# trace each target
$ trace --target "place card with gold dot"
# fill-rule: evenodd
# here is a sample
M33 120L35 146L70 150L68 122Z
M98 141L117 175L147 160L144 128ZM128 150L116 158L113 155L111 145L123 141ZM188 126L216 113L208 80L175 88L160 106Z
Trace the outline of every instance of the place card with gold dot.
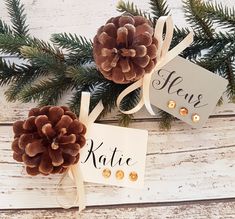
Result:
M210 115L213 111L216 105L226 88L228 82L223 78L185 59L178 56L160 69L153 73L150 85L150 101L152 105L167 112L177 118L187 123L196 128L199 128L203 126Z
M81 149L80 166L84 180L87 182L98 183L123 187L137 188L141 188L144 186L145 164L147 148L147 144L148 134L147 130L129 128L93 123L89 130L90 136L87 140L86 145Z

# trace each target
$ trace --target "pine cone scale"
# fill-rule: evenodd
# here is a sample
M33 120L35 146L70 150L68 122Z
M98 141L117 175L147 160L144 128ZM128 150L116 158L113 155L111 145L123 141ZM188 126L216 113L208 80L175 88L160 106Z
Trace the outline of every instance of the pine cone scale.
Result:
M53 148L48 148L49 155L52 161L52 165L55 166L61 166L64 162L64 158L63 158L61 149L59 148L56 150L51 149Z
M46 151L46 147L42 144L42 140L36 140L31 143L27 144L25 148L25 152L28 156L32 157L36 156L36 155L41 153L45 151Z
M51 159L47 151L43 153L41 157L41 161L38 168L39 172L41 172L41 173L46 175L50 174L53 170L52 160Z

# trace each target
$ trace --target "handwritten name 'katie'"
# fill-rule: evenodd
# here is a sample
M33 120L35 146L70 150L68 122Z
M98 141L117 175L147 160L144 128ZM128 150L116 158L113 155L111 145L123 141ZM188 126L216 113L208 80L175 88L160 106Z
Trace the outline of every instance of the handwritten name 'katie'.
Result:
M124 158L124 156L122 152L117 149L115 146L113 150L111 150L111 153L104 155L106 154L100 154L99 152L102 147L104 144L103 142L99 143L97 147L96 145L95 147L94 142L92 139L88 139L90 140L87 140L88 152L84 161L80 161L83 163L87 163L90 159L95 168L99 169L103 166L111 165L110 166L110 167L121 166L125 165L130 166L132 166L138 162L134 162L132 158L128 157ZM109 152L108 150L107 153Z
M160 69L157 73L159 77L158 79L154 79L152 82L152 85L155 90L160 90L167 89L168 94L175 94L185 99L189 104L193 104L193 107L196 108L200 108L208 105L208 103L203 103L203 94L191 94L187 91L186 91L182 88L183 78L183 77L177 75L175 71L169 71L164 69Z

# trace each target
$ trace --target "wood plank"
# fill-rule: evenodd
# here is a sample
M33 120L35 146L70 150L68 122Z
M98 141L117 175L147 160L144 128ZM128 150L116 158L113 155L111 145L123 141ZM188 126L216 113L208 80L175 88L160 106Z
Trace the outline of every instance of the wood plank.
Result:
M111 1L107 0L99 0L99 4L94 4L94 0L88 0L84 1L80 0L69 0L71 1L57 0L44 1L36 0L21 0L25 5L27 15L27 19L30 29L30 33L41 39L48 40L53 33L66 32L76 33L92 39L94 36L98 28L106 22L109 18L121 14L116 11L116 6L119 0L115 0ZM182 0L168 0L169 7L172 9L171 12L175 24L179 26L189 27L185 20L182 8ZM138 0L132 0L138 7L150 13L150 7L147 0L146 1ZM0 1L0 18L6 20L9 24L9 19L6 8L3 1ZM234 6L234 0L218 0L218 2L223 2L227 6ZM89 11L87 7L89 4Z
M4 97L4 93L8 87L4 86L6 87L0 87L0 104L1 108L0 113L0 124L3 123L11 123L17 120L24 120L27 116L29 110L34 107L37 106L37 103L22 103L18 101L14 102L9 102L7 101L5 95ZM212 114L212 116L225 115L235 115L235 104L231 103L225 103L225 104L221 106L217 106ZM152 116L148 113L144 107L140 110L140 111L135 114L134 113L134 118L137 119L144 119L148 118L151 119L160 118L156 115L157 116ZM110 120L117 120L118 118L117 114L119 114L118 110L113 110L113 112L108 115L104 116L106 117L101 119L106 121ZM63 105L67 103L69 99L70 95L69 93L62 98L58 104L59 105Z
M92 218L107 219L107 218L112 219L134 219L138 218L159 219L204 219L208 218L213 219L235 219L235 203L234 199L232 200L205 201L182 203L157 204L139 205L113 206L96 207L88 208L80 214L80 219L88 219ZM45 209L37 210L7 210L9 211L0 210L0 217L4 219L19 219L23 218L28 219L47 219L51 218L62 219L67 218L74 219L78 219L77 212L77 208L71 209L53 209L43 210Z
M146 171L146 187L141 191L93 184L86 184L87 196L87 202L88 206L105 205L101 207L89 208L82 216L82 218L147 218L171 218L235 218L234 202L214 202L168 205L164 202L174 201L193 200L235 197L235 173L234 169L235 163L234 159L235 155L235 104L227 104L222 107L217 108L213 114L218 118L210 118L204 128L197 130L192 129L187 125L177 121L169 132L163 132L158 129L157 117L150 117L144 110L135 115L135 122L131 126L137 128L147 128L150 132ZM92 0L83 1L79 0L52 0L45 2L37 0L22 0L26 7L31 34L48 41L52 33L61 32L75 32L89 38L93 38L98 27L102 25L109 17L116 15L115 6L118 1L100 0L98 5ZM10 143L12 138L11 126L0 126L0 208L45 208L58 206L55 200L55 187L59 179L59 176L33 178L26 176L22 166L14 161L11 157ZM0 88L0 102L1 106L0 117L0 123L11 123L16 120L25 118L28 110L33 107L33 103L22 104L18 102L14 103L7 103L3 95L5 88ZM32 211L0 211L0 218L75 218L76 210L34 210ZM173 18L175 23L180 26L185 26L185 20L183 16L181 0L168 0L172 9ZM0 1L0 18L4 18L9 22L3 1ZM148 1L132 0L141 8L149 10ZM122 204L125 203L143 203L137 206L114 207L106 206L112 204ZM107 116L105 122L109 123L117 118L115 113ZM234 5L235 0L227 0L222 2L228 6ZM144 204L150 202L163 202L160 206L156 204L152 206ZM86 9L89 4L89 10Z
M81 1L83 0L70 0L68 3L63 0L51 0L48 2L43 2L36 0L21 0L25 5L27 15L30 28L30 33L42 39L47 40L49 39L52 33L65 32L75 32L78 34L83 35L89 38L93 38L99 26L100 26L109 18L119 14L116 10L117 0L111 2L107 0L100 0L98 5L93 3L93 0ZM25 118L28 110L36 104L31 103L21 104L19 102L13 103L8 103L4 98L3 94L6 88L0 88L0 101L1 107L0 118L0 122L11 122L20 119ZM182 0L168 0L169 4L175 24L182 26L187 26L182 10ZM235 106L229 104L221 108L217 108L213 114L235 114ZM0 1L0 18L7 21L9 23L9 19L6 8L3 1ZM148 1L133 0L140 8L150 12ZM135 115L136 118L146 118L146 114L150 117L145 110ZM225 0L222 2L228 6L234 6L235 0ZM117 114L115 111L114 113L106 117L105 120L117 119ZM66 97L63 102L67 103ZM89 10L87 10L87 5L89 5Z
M97 29L107 21L111 17L119 15L120 13L116 11L116 6L119 0L115 0L111 1L107 0L99 0L99 4L94 4L94 0L88 0L84 1L80 0L72 0L68 1L60 0L52 0L44 2L37 0L21 0L25 5L27 15L27 19L30 29L30 33L37 37L41 39L48 40L53 33L66 32L76 33L87 37L92 39L96 33ZM174 17L175 23L179 25L185 25L186 23L182 11L182 4L181 0L169 0L169 4L173 11L172 13ZM5 19L9 24L9 19L4 3L4 1L0 1L0 7L1 11L0 18ZM150 11L150 6L148 5L148 1L133 0L131 1L138 5L141 9L145 10ZM227 2L232 1L230 0L226 0ZM87 7L89 4L89 10Z
M145 177L146 183L144 189L140 190L114 187L88 183L86 184L87 200L88 206L113 204L161 202L208 199L235 197L235 173L234 169L235 165L235 117L225 117L223 118L215 118L209 119L207 126L200 130L193 129L178 121L169 132L159 132L158 123L149 121L133 123L131 127L140 128L147 128L150 132L146 165L146 173ZM31 177L26 175L22 165L14 161L11 156L10 144L12 137L11 126L0 126L0 167L1 171L0 182L0 208L12 209L13 208L39 208L58 207L56 200L56 185L60 176L41 177L43 176Z

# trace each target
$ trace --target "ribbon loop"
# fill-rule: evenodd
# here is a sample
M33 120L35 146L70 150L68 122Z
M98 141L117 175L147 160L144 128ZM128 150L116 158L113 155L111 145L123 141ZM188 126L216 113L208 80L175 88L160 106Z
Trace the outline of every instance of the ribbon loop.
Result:
M158 44L158 51L156 51L160 54L157 54L157 61L160 57L164 57L169 49L173 36L173 21L171 17L172 16L162 16L158 19L157 23L155 27L155 31L154 36L157 40ZM163 40L164 31L164 27L166 23L166 30L165 37Z
M118 97L116 102L119 109L122 113L128 114L132 114L140 110L144 105L144 100L142 96L139 102L133 109L126 111L121 110L120 108L121 104L121 101L130 93L135 90L139 88L141 88L141 87L143 83L143 78L139 80L128 87L128 89L123 90Z
M165 65L177 56L193 42L193 32L191 32L177 45L173 49L169 50L173 36L174 28L173 21L171 16L161 16L157 21L154 32L154 36L157 40L158 44L157 57L157 62L154 68L150 73L144 75L144 77L137 81L132 84L120 93L118 97L116 102L119 109L122 113L127 114L132 114L138 111L145 105L146 108L151 115L155 115L150 102L149 91L152 74ZM124 98L129 94L140 87L142 91L140 101L135 107L130 110L126 111L120 109L121 103ZM166 31L164 35L164 32L164 28L166 25Z
M62 207L66 209L76 206L80 207L79 208L79 212L80 212L85 209L86 205L85 204L85 195L84 182L81 170L79 164L74 164L76 165L71 165L61 178L60 182L58 183L57 190L57 194L60 187L64 188L63 187L63 182L66 176L69 176L70 178L74 183L76 187L76 197L72 205L65 205L59 202L58 197L57 195L57 201L60 205ZM86 139L89 134L89 128L91 124L95 121L102 111L104 107L101 101L97 104L91 113L89 115L90 97L90 93L88 92L82 92L80 108L80 114L79 119L87 128Z

